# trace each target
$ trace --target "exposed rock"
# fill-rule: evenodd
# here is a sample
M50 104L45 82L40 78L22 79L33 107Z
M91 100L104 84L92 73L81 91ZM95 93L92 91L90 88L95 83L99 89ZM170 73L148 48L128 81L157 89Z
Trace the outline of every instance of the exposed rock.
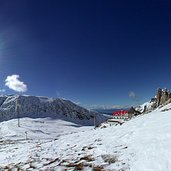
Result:
M157 91L157 97L156 95L157 99L157 105L158 107L161 103L161 99L163 92L162 94L162 89L160 87Z
M145 113L147 110L147 106L145 105L142 113Z
M157 108L157 103L155 103L157 102L153 103L149 109L149 110L153 110ZM149 111L147 110L146 110L147 112Z
M171 103L171 98L170 98L163 104L166 105L168 104Z
M166 101L168 101L171 97L171 95L170 90L169 92L166 88L164 89L159 88L157 91L156 102L157 100L157 106L156 104L157 107L161 105L164 105Z
M130 119L134 116L136 116L142 113L134 109L134 107L131 107L128 111L128 118Z
M152 99L148 102L140 106L136 107L136 111L137 110L143 113L147 113L151 111L156 109L157 107L161 107L167 104L171 103L171 95L170 91L165 88L165 89L158 88L157 92L155 96L156 97L150 98Z
M153 102L157 103L155 102L157 102L157 98L155 96L153 99L152 97L150 103Z

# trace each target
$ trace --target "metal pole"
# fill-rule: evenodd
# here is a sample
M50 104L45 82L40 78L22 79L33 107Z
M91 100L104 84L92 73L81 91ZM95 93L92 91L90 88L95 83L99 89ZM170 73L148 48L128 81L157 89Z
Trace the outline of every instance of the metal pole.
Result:
M95 113L94 116L94 127L96 127L96 122Z
M26 141L28 139L27 135L27 131L25 131L26 137Z
M18 101L19 95L17 95L16 102L16 111L18 123L18 127L20 127L20 123L19 112L19 106Z

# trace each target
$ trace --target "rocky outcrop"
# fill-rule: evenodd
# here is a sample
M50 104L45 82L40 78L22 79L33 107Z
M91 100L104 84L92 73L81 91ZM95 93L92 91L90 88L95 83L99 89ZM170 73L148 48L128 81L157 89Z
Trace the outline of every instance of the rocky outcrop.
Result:
M169 92L166 88L164 89L159 88L157 91L156 99L157 103L156 105L157 107L161 105L165 105L166 102L170 99L171 99L171 95L170 90Z
M158 107L161 103L162 91L162 90L160 87L157 91L156 99L157 105Z
M131 118L140 114L142 113L136 110L134 109L136 108L132 107L128 110L128 118L131 119Z
M3 121L13 119L18 117L23 118L23 117L38 118L49 117L53 119L60 119L69 121L80 124L81 125L94 125L94 119L96 122L96 124L98 124L105 120L107 118L102 115L95 112L90 111L84 108L79 106L68 100L61 99L57 98L58 99L44 97L32 96L28 96L24 95L20 96L12 95L1 95L0 98L0 121ZM16 107L16 102L17 101L19 106L18 113L18 115L15 109Z
M165 89L158 88L155 97L151 98L152 99L148 102L140 106L136 107L136 111L137 110L143 113L147 113L154 110L158 107L161 107L167 104L171 103L171 94L169 90L165 88Z

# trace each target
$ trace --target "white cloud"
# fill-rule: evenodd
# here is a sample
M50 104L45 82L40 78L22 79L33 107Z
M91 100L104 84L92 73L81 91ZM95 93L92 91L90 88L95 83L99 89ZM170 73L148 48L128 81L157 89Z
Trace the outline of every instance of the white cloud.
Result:
M127 105L114 105L109 108L117 109L121 109L126 108L129 106Z
M128 95L130 99L133 99L131 100L139 102L141 98L134 92L132 91L130 91Z
M130 91L128 95L129 97L134 99L135 97L136 99L136 94L132 91Z
M7 90L4 89L0 89L0 93L3 93Z
M5 81L5 85L11 89L17 92L26 92L27 90L27 85L18 79L21 77L18 75L10 75L12 76L7 76L6 80Z

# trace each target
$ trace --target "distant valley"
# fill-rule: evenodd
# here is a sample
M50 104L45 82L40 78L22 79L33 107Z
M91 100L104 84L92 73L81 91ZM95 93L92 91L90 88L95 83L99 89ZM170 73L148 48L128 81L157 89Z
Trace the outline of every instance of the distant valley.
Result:
M115 108L106 109L98 108L97 109L93 109L91 110L102 114L112 115L115 111L120 110L128 110L128 108L119 109Z

